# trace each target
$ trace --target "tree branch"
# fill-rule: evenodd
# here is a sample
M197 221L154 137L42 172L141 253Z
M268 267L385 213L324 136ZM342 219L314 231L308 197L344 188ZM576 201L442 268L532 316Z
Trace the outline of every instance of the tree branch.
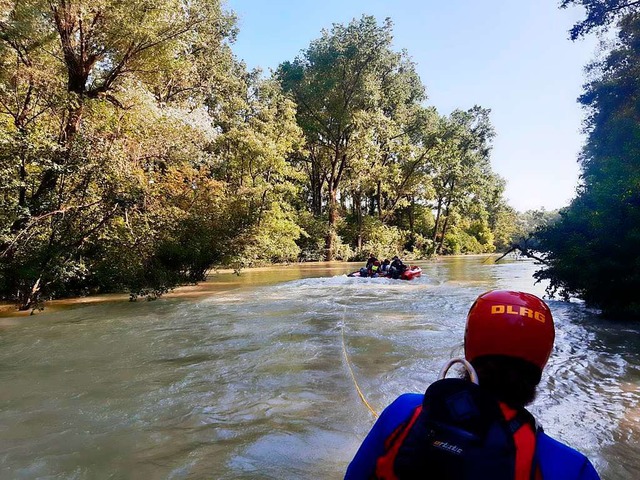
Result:
M0 254L0 258L5 257L24 235L33 227L41 221L56 215L63 215L72 210L80 210L92 207L101 203L102 199L88 204L80 205L76 205L58 209L36 217L32 217L25 227L19 232L13 240Z

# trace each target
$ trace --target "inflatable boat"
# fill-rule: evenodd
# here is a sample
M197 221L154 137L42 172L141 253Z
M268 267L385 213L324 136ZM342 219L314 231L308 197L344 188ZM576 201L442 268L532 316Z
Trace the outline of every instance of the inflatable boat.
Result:
M412 265L403 272L398 278L404 280L411 280L417 278L421 276L422 270L420 266ZM385 274L377 274L373 277L365 277L368 278L393 278L387 273ZM349 274L348 277L362 277L360 271L356 271Z

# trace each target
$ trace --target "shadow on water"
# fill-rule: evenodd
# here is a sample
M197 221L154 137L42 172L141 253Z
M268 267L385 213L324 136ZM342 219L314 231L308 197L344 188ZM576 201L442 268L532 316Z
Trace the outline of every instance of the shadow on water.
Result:
M477 295L491 288L514 288L544 295L544 285L534 285L531 276L536 267L528 261L494 263L481 258L450 258L422 263L424 276L411 282L345 277L357 265L333 264L267 269L237 276L222 273L184 295L164 298L156 302L106 302L53 310L0 331L0 478L154 478L287 479L339 478L374 420L357 393L343 354L343 343L357 382L372 406L379 411L403 391L423 391L434 379L445 360L460 353L466 312ZM604 479L640 478L640 338L636 324L599 320L580 303L549 302L558 326L556 345L533 410L548 433L586 452L593 460Z

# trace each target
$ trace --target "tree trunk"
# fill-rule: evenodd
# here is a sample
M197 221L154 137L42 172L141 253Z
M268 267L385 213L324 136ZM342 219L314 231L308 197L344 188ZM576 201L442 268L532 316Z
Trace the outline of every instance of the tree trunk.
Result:
M326 260L329 261L334 260L335 256L335 239L338 216L337 188L330 184L329 187L329 201L328 210L329 214L328 229L325 246L326 250Z
M34 214L41 213L40 203L42 198L56 189L60 175L58 167L67 164L70 158L71 147L81 124L87 92L87 83L92 69L98 57L87 53L89 49L83 36L76 36L76 25L80 22L79 13L73 9L70 3L66 4L64 2L59 6L52 5L51 9L62 48L64 64L67 76L67 91L69 95L67 113L64 124L60 132L58 142L63 147L61 154L54 159L55 167L44 172L38 188L32 198L35 209Z
M28 310L36 305L38 297L39 298L41 277L39 277L34 284L28 293L25 292L24 295L20 295L23 297L21 303L19 307L19 311L24 311Z
M435 221L432 238L433 243L434 247L434 254L435 252L435 247L437 240L438 229L442 208L443 196L438 197L437 211Z
M446 205L445 210L445 218L443 226L440 240L437 251L437 254L441 254L444 241L449 221L450 215L450 206L452 202L453 195L455 183L455 179L452 179L449 194Z
M363 226L362 203L362 195L359 190L354 196L354 207L356 219L357 229L357 237L356 241L358 250L362 250L363 240Z
M367 204L368 202L368 213L370 216L374 216L376 212L375 201L375 195L368 195Z
M439 256L442 252L443 244L445 239L446 231L448 226L449 214L445 215L445 218L441 235L439 243L436 252Z
M318 217L322 215L322 184L319 165L316 159L312 157L311 164L311 189L312 211L314 216Z
M410 233L412 237L414 236L415 232L415 200L414 196L411 196L411 200L409 208L409 221Z

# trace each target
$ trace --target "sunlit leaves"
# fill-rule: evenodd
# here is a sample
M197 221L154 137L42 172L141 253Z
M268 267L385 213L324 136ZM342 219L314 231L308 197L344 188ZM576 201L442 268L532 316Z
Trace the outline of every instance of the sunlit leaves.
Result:
M46 2L28 0L3 3L0 20L0 124L3 128L0 150L0 169L8 174L2 178L1 214L3 238L0 247L5 294L17 295L25 307L34 303L40 293L56 295L123 288L163 290L182 281L200 279L211 263L227 254L219 243L228 236L215 232L225 213L222 184L213 177L213 143L221 131L208 106L221 103L220 94L236 81L228 79L231 65L235 65L226 42L234 36L233 16L224 13L216 0L177 1L171 0ZM188 230L201 232L197 239L183 235Z

